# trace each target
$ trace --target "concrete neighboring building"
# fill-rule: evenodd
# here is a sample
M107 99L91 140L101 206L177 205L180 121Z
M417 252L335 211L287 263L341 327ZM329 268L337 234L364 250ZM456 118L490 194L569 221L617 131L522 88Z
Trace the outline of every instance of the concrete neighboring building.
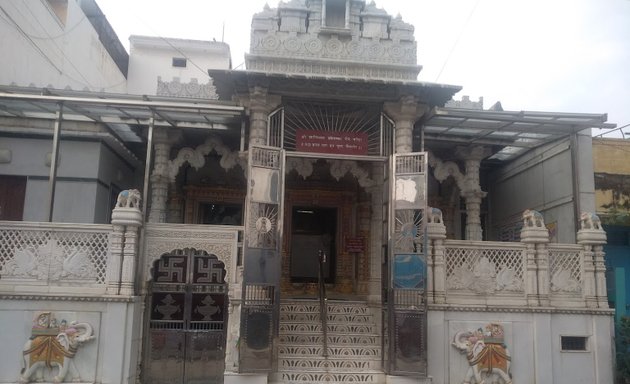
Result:
M605 248L607 256L606 262L609 273L608 282L611 305L615 307L617 320L623 316L627 316L630 302L630 160L630 140L625 139L600 137L593 139L593 163L595 174L595 185L597 213L601 217L608 236L608 243Z
M3 48L3 53L0 58L0 84L11 85L94 91L99 92L124 93L126 89L128 54L103 14L94 0L50 0L19 2L8 0L1 0L0 5L2 20L0 27L0 44Z
M114 200L123 185L136 185L137 176L142 174L140 160L127 149L128 142L141 141L128 127L114 124L102 124L90 118L64 125L63 140L57 149L61 156L53 156L52 135L56 120L49 117L65 113L59 105L40 112L40 119L23 119L19 111L6 111L0 125L0 178L2 206L0 220L48 221L52 212L46 208L52 161L56 164L56 196L52 220L79 223L109 223ZM0 25L0 40L4 49L0 59L0 82L5 93L21 92L17 86L34 88L42 94L54 96L56 91L126 93L128 55L118 38L94 0L44 0L28 2L0 1L3 19ZM80 98L84 94L74 93Z
M211 99L215 93L211 78L207 75L207 69L231 69L231 59L229 46L225 43L213 41L204 41L144 36L130 36L130 45L128 93L133 94L171 96Z
M294 0L264 9L252 17L251 43L244 71L231 70L228 47L221 43L132 36L128 94L0 87L0 174L14 182L0 197L13 216L0 222L0 322L15 330L0 334L5 358L0 359L0 382L177 383L462 383L477 382L553 384L613 381L613 312L608 305L603 247L607 237L596 214L591 127L609 127L606 114L504 111L499 104L484 110L483 101L451 100L461 86L416 81L419 71L413 25L362 0Z

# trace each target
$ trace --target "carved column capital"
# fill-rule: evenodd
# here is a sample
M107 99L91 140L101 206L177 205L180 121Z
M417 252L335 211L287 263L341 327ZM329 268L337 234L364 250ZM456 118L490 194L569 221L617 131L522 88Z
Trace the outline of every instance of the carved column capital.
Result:
M249 88L249 94L240 95L240 101L243 106L248 109L250 118L250 136L249 141L250 145L267 145L267 120L270 113L281 104L281 96L270 94L265 86L255 85Z
M412 135L415 122L429 110L428 106L419 102L415 96L408 95L402 97L396 102L385 102L383 106L386 113L395 121L396 129L396 153L407 153L412 151Z
M281 96L268 93L268 89L264 86L256 85L249 88L249 94L241 95L241 104L252 111L257 111L269 113L270 112L281 104Z

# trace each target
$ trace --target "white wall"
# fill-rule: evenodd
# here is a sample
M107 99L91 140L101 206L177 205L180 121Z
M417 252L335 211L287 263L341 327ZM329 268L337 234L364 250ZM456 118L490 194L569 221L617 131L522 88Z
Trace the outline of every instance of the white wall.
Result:
M588 313L563 314L559 313L519 313L515 310L500 312L446 311L431 310L428 314L428 337L429 375L433 377L433 384L461 384L469 367L466 357L451 345L455 332L468 330L473 331L490 323L500 323L505 329L505 343L512 356L511 369L514 383L525 384L613 383L613 319L611 313L592 314ZM560 336L588 336L587 350L582 352L571 352L561 351Z
M69 87L75 90L85 90L124 93L126 89L126 79L100 41L96 31L75 0L68 0L67 5L67 17L64 25L55 14L46 0L19 1L9 0L0 0L0 12L4 20L0 24L0 44L2 51L0 58L0 84L7 85L14 84L20 86L51 87L61 89Z
M60 322L63 318L69 321L87 322L94 327L94 339L83 344L77 351L74 361L82 382L99 383L135 383L136 375L135 371L137 360L142 304L140 300L101 301L97 298L90 301L70 300L0 300L0 324L11 325L11 332L0 332L0 343L3 347L2 359L0 359L0 383L17 383L20 373L21 360L23 347L31 335L32 322L35 315L40 312L51 311ZM65 378L70 383L70 374Z
M183 83L187 83L196 78L199 84L208 84L209 77L206 69L231 69L229 45L218 42L152 37L138 36L130 36L130 50L128 84L128 93L133 94L155 95L157 88L157 80L159 76L164 81L172 81L176 76ZM173 57L188 57L186 68L173 67L172 62Z

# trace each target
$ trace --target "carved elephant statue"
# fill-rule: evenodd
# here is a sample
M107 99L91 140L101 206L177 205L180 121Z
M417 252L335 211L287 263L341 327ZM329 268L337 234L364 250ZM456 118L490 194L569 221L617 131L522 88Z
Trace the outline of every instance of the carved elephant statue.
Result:
M55 366L58 370L57 374L51 379L55 383L61 383L72 368L76 372L73 359L82 344L95 338L92 326L87 323L82 323L72 322L68 326L57 334L34 335L24 344L20 383L30 383L34 375L36 381L44 381L44 372L48 369L52 370Z
M135 189L131 189L127 190L124 190L119 193L117 200L116 207L119 208L141 208L140 204L141 200L141 194L139 190Z
M523 216L523 226L526 228L543 228L545 227L543 215L539 212L535 210L530 209L526 209L523 213L522 218Z
M471 384L473 377L476 384L485 384L487 378L491 375L497 375L502 379L505 384L512 384L512 380L510 371L511 357L508 349L504 344L485 341L472 332L462 331L456 333L451 344L463 354L465 353L469 364L469 367L462 384Z
M580 229L585 230L583 229L590 230L602 230L600 218L596 214L588 212L582 212L580 218Z

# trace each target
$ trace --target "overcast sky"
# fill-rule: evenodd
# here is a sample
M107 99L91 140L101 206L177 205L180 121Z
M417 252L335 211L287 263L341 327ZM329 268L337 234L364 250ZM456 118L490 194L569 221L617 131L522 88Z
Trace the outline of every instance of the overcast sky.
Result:
M418 64L423 66L418 80L460 85L464 88L455 98L467 95L476 100L482 95L485 109L500 100L505 110L608 113L608 121L622 126L630 123L630 0L380 0L375 3L393 15L400 13L405 21L414 25L418 51ZM96 0L127 49L129 35L142 35L224 41L230 45L234 68L244 69L244 53L249 50L249 33L252 14L261 11L266 1L274 8L278 3L274 0L177 0ZM630 132L630 126L623 131Z

